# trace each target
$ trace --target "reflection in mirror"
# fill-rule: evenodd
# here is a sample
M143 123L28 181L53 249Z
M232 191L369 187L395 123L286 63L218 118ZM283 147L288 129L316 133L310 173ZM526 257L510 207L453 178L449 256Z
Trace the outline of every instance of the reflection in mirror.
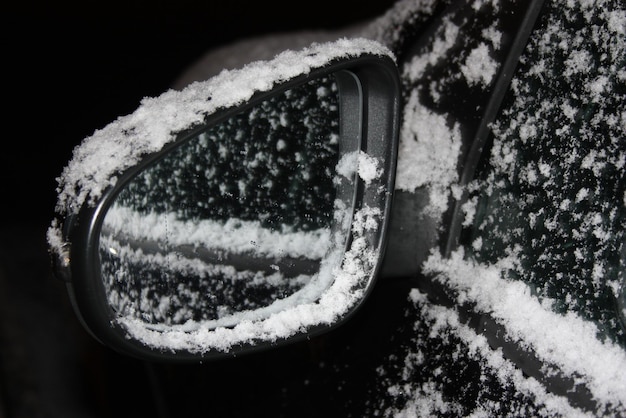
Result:
M329 279L319 277L320 266L337 245L345 245L347 231L341 229L336 219L338 208L351 208L354 180L340 177L336 169L342 155L355 150L340 149L339 95L333 76L309 82L265 101L194 136L139 173L124 187L108 210L102 226L99 249L102 275L110 306L120 316L132 317L157 326L190 326L201 321L208 328L234 325L242 318L259 319L290 306L316 300L329 284Z

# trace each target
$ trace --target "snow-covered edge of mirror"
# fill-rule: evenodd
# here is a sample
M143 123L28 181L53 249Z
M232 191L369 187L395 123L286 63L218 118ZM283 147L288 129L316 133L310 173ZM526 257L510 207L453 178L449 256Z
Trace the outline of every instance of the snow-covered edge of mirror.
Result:
M97 130L74 149L73 157L58 178L58 196L56 211L60 216L76 214L85 203L93 205L105 190L116 184L118 173L136 164L143 156L160 151L165 145L175 140L177 133L203 122L207 116L218 110L242 104L256 93L268 91L278 84L323 67L338 59L356 57L367 54L389 57L395 60L393 53L385 46L375 41L362 38L350 39L344 38L333 42L314 44L307 48L298 51L286 50L271 60L253 62L237 70L224 71L211 79L193 83L180 91L170 90L155 98L144 98L135 112L119 118L102 129ZM54 220L47 234L50 248L63 255L63 239L58 221Z

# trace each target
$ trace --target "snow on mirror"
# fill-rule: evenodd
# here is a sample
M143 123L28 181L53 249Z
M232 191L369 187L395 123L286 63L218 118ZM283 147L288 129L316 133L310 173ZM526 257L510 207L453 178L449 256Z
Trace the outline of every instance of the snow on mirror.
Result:
M330 272L342 258L333 255L345 250L348 228L335 220L342 217L342 208L352 208L354 177L337 174L356 172L345 168L346 155L355 154L339 137L339 103L337 87L332 75L286 91L191 137L140 172L121 189L105 215L99 242L101 274L110 307L122 318L140 321L149 328L178 327L193 329L202 322L202 329L233 326L244 320L260 320L289 307L317 300L331 282L332 274L320 274L323 265Z
M143 100L135 112L119 118L82 141L58 179L56 216L47 232L55 273L65 284L79 320L98 341L125 354L156 360L194 360L245 353L319 334L348 319L369 295L384 253L391 200L393 196L400 115L400 79L391 51L378 43L362 39L345 39L325 44L314 44L300 51L285 51L269 61L253 62L237 70L225 71L210 79Z

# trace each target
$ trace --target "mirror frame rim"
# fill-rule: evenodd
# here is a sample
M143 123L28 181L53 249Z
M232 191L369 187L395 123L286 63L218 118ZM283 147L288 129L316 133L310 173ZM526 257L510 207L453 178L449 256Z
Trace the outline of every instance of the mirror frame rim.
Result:
M342 58L278 84L268 91L258 93L242 104L217 111L206 118L204 122L179 133L177 139L159 151L145 156L140 162L122 172L116 184L104 192L93 207L85 203L77 215L70 215L63 221L63 234L66 242L70 243L71 262L65 276L71 303L80 322L96 340L120 353L145 360L158 361L194 362L245 354L259 351L316 336L336 328L352 317L369 295L383 260L386 243L386 235L394 189L400 119L400 81L397 66L391 58L367 53L357 57ZM117 322L106 296L101 278L99 259L99 235L108 207L123 186L141 170L208 126L219 123L231 116L242 112L267 99L310 80L344 70L355 74L359 87L340 92L340 101L344 95L360 95L363 118L359 121L362 133L361 150L384 158L383 172L380 178L387 190L383 196L359 185L353 213L364 203L379 208L382 214L379 228L372 238L377 259L362 298L351 307L335 323L312 326L292 336L274 341L256 341L235 346L227 351L212 349L201 352L182 350L165 350L149 346L136 339L128 337L128 331Z

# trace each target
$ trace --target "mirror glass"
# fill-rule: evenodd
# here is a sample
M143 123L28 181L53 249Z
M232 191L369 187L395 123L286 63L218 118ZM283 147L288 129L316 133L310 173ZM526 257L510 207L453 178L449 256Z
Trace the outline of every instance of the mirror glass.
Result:
M330 284L319 276L320 267L338 247L346 246L346 223L338 221L342 209L350 217L355 182L353 170L337 169L340 158L356 150L347 148L346 141L340 141L340 110L338 89L333 77L328 76L283 92L192 136L140 172L124 186L108 209L102 226L99 244L102 277L110 306L119 316L132 317L156 326L189 326L202 321L204 329L234 325L242 319L261 319L289 306L315 300Z

